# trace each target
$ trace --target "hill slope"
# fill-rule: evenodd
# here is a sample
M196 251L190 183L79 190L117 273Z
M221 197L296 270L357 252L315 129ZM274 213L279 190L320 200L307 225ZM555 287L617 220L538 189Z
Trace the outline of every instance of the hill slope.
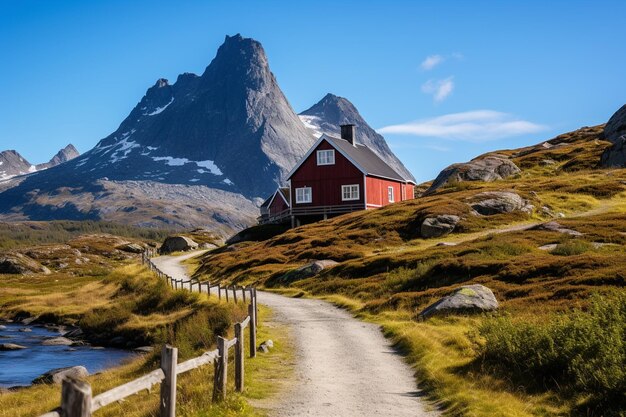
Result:
M378 323L408 354L421 382L435 399L441 400L448 416L620 415L626 403L617 393L625 380L610 370L623 367L622 354L607 355L597 347L585 349L590 337L603 345L603 329L615 329L616 321L597 327L588 313L570 312L572 308L589 308L590 294L624 294L626 259L626 169L600 169L601 154L612 144L605 140L602 125L571 132L527 148L499 151L478 157L473 162L487 158L505 159L520 168L521 172L498 181L450 181L426 196L374 210L354 213L291 230L260 242L242 242L206 254L196 274L197 278L260 285L295 294L327 297ZM506 314L496 320L486 316L437 318L423 323L415 320L419 311L463 284L483 284L492 289ZM600 364L591 379L612 376L613 391L576 382L555 364L571 361L568 355L572 350L591 362ZM553 329L575 325L588 325L588 336L576 338ZM339 263L316 273L299 269L315 260L332 260ZM591 310L607 315L615 314L609 301ZM616 345L623 346L624 335L614 335ZM540 346L556 346L552 356ZM551 339L558 333L570 338Z

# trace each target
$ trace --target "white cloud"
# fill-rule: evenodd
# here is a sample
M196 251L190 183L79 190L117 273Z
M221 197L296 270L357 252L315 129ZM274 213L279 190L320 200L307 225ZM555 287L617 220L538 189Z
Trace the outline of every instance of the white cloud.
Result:
M451 114L428 119L419 120L402 124L386 126L377 131L382 134L401 134L432 138L439 138L447 140L471 142L475 143L501 139L526 134L537 133L546 129L546 126L520 119L511 114L490 110L478 110Z
M443 56L439 55L431 55L427 57L426 57L420 66L422 70L427 71L431 70L444 61L445 59Z
M432 95L435 102L441 102L447 98L453 91L454 85L453 77L452 76L445 79L435 80L429 80L423 84L421 88L424 93Z

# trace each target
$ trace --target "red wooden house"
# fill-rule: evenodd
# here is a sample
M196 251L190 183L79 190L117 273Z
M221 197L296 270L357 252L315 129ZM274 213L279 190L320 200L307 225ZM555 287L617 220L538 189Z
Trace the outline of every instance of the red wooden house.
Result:
M341 125L341 139L323 134L288 175L290 198L284 201L290 206L288 211L273 219L276 221L284 221L290 218L293 226L354 211L381 207L392 203L414 198L414 182L404 178L393 169L369 148L355 142L356 132L354 125ZM273 198L268 204L268 209L277 199Z

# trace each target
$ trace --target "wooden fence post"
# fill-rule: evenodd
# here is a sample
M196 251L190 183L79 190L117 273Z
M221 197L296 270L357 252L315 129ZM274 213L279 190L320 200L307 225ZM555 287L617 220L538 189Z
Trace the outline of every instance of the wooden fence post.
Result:
M71 378L65 377L62 382L61 416L64 417L91 417L92 415L91 409L92 405L92 391L89 383Z
M244 388L244 344L243 329L241 323L236 323L234 327L235 335L237 339L235 346L235 388L237 392L243 392Z
M218 283L217 286L217 288L219 300L221 300L221 290L220 283Z
M242 287L242 293L243 303L246 304L246 287Z
M258 312L257 297L257 293L256 288L253 288L253 292L254 294L253 298L254 312L255 323L255 327L258 327Z
M236 286L234 285L232 286L234 302L235 304L237 303L237 299Z
M160 397L160 417L175 417L176 401L176 384L177 376L176 372L177 360L177 349L168 345L165 345L162 350L161 357L161 368L165 376L161 384Z
M228 286L225 287L226 300L228 303L229 299L228 290Z
M251 299L251 303L248 306L248 314L250 318L250 325L249 323L250 329L250 357L255 359L256 355L256 331L255 310Z
M228 356L228 350L226 346L226 340L222 337L218 337L217 344L219 357L215 361L215 375L214 382L213 401L220 401L225 399L226 395L227 372Z
M209 296L211 295L211 291L210 290L211 286L210 281L206 283L207 287L207 295Z

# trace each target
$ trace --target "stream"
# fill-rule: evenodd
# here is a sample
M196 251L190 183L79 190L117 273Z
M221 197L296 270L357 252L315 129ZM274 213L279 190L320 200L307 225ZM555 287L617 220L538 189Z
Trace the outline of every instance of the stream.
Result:
M62 335L57 331L38 326L31 326L20 324L6 323L4 329L0 329L0 343L9 343L25 346L26 349L7 351L0 351L0 388L5 388L31 385L32 380L51 369L82 365L92 374L123 363L127 359L135 357L136 353L125 350L110 348L94 348L90 346L48 346L42 345L43 340ZM30 331L20 331L20 329L30 329Z

